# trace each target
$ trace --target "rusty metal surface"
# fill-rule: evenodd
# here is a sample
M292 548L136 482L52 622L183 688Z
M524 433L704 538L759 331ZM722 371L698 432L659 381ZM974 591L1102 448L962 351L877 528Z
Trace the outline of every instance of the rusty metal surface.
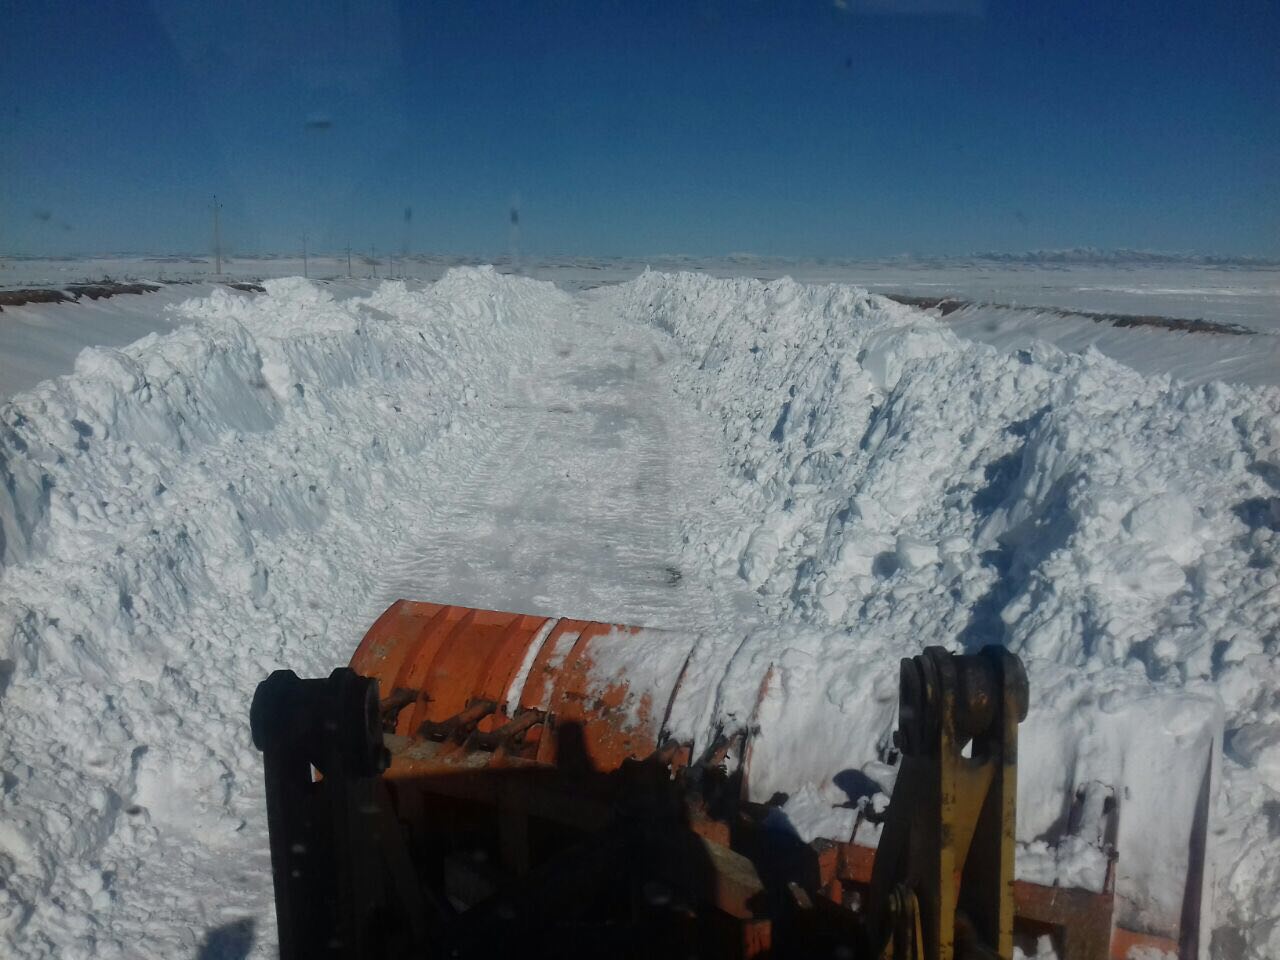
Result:
M528 869L527 824L529 816L588 831L605 827L617 802L598 775L618 771L629 759L656 763L677 776L693 762L690 745L662 740L661 723L679 689L680 674L632 691L629 677L598 675L599 646L664 635L637 627L398 600L372 626L350 662L357 673L377 679L382 693L380 715L392 763L384 775L402 812L442 798L502 810L504 860L517 875ZM900 862L885 873L912 883L911 920L930 956L950 957L973 924L997 955L1011 957L1013 929L1051 933L1067 960L1123 956L1131 946L1155 946L1177 955L1170 941L1112 928L1112 896L1013 881L1014 799L1017 724L1027 713L1026 679L1011 656L954 656L936 648L902 663L900 745L907 756L898 780L915 811L910 846L899 849ZM759 880L736 850L743 823L721 819L696 802L688 809L686 826L709 851L717 907L742 922L744 956L767 950L772 927L747 904L759 891ZM874 897L874 850L836 838L812 844L813 895L842 907ZM701 766L718 767L728 741L702 748ZM732 749L749 769L750 737ZM514 780L486 776L495 770L527 771ZM977 744L972 760L959 755L970 738ZM913 775L909 758L924 757Z
M505 763L512 757L556 764L563 735L578 737L595 771L612 771L628 759L646 758L658 749L662 722L679 687L678 675L656 689L632 691L627 677L597 677L595 667L602 644L628 638L679 642L666 632L625 625L529 615L399 600L382 615L365 636L349 664L357 673L377 679L382 691L382 711L387 730L408 742L393 754L391 777L429 773L428 767L471 763L462 757L463 748L486 750L488 763ZM414 752L411 743L427 739L452 744L454 748ZM512 689L529 657L533 658L519 689Z
M901 660L898 743L902 758L872 871L868 895L871 916L886 915L904 883L913 894L912 922L920 922L925 956L945 960L964 955L968 941L999 957L1012 957L1014 916L1013 885L1016 803L1016 760L1018 725L1027 710L1025 678L1016 657L994 646L972 655L958 655L931 646L920 655ZM906 936L897 926L908 914L894 914L894 927L878 932L881 943Z

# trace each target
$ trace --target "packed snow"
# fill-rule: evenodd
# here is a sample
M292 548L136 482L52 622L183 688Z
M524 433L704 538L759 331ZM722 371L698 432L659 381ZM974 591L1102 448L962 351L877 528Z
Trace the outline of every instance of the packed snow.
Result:
M933 643L959 650L1000 642L1024 657L1032 682L1032 710L1021 730L1018 873L1026 878L1096 888L1105 867L1094 845L1061 827L1071 799L1113 790L1121 805L1117 889L1122 922L1159 924L1178 914L1197 803L1211 803L1209 913L1215 956L1280 956L1280 388L1142 374L1087 345L1068 353L1038 338L991 347L950 330L946 321L849 286L657 273L571 295L551 284L468 267L421 288L393 281L340 291L298 279L271 280L256 297L222 288L173 306L150 335L127 346L85 348L69 374L18 392L0 410L0 758L0 932L16 956L189 956L234 938L255 956L271 956L275 935L259 756L248 739L247 708L256 683L278 666L317 676L346 661L379 608L397 596L663 626L698 637L670 726L697 744L719 725L757 721L750 789L762 799L784 792L777 823L804 836L850 834L859 802L882 806L889 789L898 659Z

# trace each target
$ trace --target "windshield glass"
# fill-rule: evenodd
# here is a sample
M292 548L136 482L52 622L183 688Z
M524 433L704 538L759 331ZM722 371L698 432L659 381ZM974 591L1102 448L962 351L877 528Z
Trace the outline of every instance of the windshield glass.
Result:
M379 928L411 957L429 942L468 954L520 888L545 889L569 841L601 844L581 780L490 825L477 795L410 807L402 778L424 751L498 775L510 760L567 777L663 763L700 833L760 884L751 916L673 878L683 870L601 853L585 887L620 900L545 907L520 921L531 953L576 927L648 939L656 922L767 924L777 956L797 954L796 898L830 907L867 943L884 941L895 883L985 947L1004 957L1280 957L1280 8L1274 2L1021 5L993 0L699 0L687 3L129 2L7 5L0 41L0 953L15 956L289 957L289 888L330 905L305 922L355 955L375 949L336 930ZM316 679L346 665L376 680L389 767L375 778L401 854L400 879L365 883L372 903L312 887L351 880L327 833L284 842L277 799L249 713L257 684L277 669ZM921 746L914 696L954 711L956 762L983 786L965 814L927 806L947 745ZM955 840L960 921L919 884L947 835ZM955 657L911 687L899 668L935 646ZM990 828L1006 762L1016 808L1005 837ZM1005 729L1013 682L1016 661L1030 689L1026 719ZM970 897L1002 889L1013 940ZM568 724L581 724L582 765L563 760ZM954 662L961 706L939 693ZM339 789L313 755L295 764ZM715 776L739 785L707 798Z

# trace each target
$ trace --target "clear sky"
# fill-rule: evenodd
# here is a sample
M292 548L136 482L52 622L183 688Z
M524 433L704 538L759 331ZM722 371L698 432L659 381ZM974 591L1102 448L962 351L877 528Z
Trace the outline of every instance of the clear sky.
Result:
M507 250L509 206L518 197L524 250L544 254L758 254L848 257L1092 246L1280 256L1280 4L1267 0L1186 3L916 0L474 3L377 0L28 2L0 0L0 254L205 251L210 247L209 196L220 195L227 246L240 252L291 252L308 233L312 249L386 248L493 255Z

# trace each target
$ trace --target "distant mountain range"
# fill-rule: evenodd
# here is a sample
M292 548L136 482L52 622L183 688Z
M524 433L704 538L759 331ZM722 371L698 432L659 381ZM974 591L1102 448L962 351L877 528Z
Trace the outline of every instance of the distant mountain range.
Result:
M1091 248L1070 248L1057 250L1036 250L1017 253L1003 252L980 252L972 255L973 259L1004 263L1049 264L1092 264L1107 265L1130 264L1186 264L1210 266L1230 266L1255 267L1280 266L1280 259L1245 255L1209 255L1124 249L1110 250Z

